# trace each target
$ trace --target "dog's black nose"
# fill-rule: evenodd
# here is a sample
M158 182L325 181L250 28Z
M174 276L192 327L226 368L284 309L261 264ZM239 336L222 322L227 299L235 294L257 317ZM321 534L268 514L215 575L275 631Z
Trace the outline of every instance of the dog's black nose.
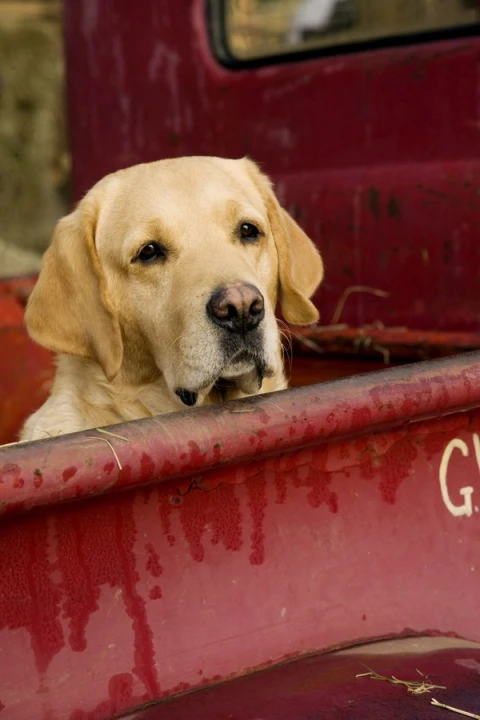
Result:
M231 332L244 334L257 328L264 317L265 313L263 296L255 286L246 284L239 284L220 288L213 294L207 304L207 314L214 323Z

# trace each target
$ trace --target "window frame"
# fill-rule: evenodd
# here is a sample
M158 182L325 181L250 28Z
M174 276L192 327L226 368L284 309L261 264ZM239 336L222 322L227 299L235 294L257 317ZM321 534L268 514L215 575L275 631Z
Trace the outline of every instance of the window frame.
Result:
M391 35L348 43L340 43L326 46L312 47L250 58L239 58L232 52L227 29L227 4L229 0L205 0L206 6L207 22L210 44L216 58L221 65L230 70L242 70L259 68L289 63L296 63L323 57L333 57L344 56L377 50L398 48L432 43L442 41L480 37L480 21L467 25Z

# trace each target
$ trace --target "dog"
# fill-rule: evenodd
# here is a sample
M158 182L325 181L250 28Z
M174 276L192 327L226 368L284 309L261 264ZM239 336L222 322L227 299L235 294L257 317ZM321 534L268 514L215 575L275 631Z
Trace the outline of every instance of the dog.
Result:
M60 220L43 259L38 281L28 301L25 317L28 332L35 341L57 354L57 369L49 399L26 421L20 436L21 441L35 440L286 388L280 334L274 312L278 301L285 321L303 326L317 322L319 313L310 299L323 278L323 260L312 242L279 203L267 176L249 158L227 159L206 156L169 159L131 167L106 176L89 191L72 213Z

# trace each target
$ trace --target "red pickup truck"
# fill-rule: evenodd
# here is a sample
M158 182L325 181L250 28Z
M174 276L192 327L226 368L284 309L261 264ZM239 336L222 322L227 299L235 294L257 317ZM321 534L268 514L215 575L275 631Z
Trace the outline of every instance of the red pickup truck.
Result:
M138 162L188 154L251 155L274 177L281 200L323 251L327 278L315 298L322 325L293 333L292 390L115 426L112 437L95 431L0 448L0 720L103 720L116 717L175 720L311 720L315 718L447 718L446 706L479 716L480 620L480 298L479 285L480 137L478 8L458 0L450 21L397 24L383 32L351 29L346 22L294 46L282 45L283 29L269 43L262 41L262 13L272 12L273 2L251 4L258 12L239 36L240 3L211 0L104 0L65 0L64 19L74 191L77 199L105 173ZM53 359L29 340L23 327L23 308L35 278L18 278L0 283L0 441L13 442L21 422L47 396Z

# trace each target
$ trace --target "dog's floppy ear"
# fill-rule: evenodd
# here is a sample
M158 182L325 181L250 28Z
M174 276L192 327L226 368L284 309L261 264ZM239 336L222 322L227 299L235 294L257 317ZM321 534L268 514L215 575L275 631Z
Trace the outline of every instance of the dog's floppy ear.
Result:
M287 322L299 325L306 325L316 322L319 318L318 310L309 299L313 294L322 280L324 272L321 256L312 242L287 211L281 207L272 189L270 181L251 160L246 159L250 175L263 196L273 234L278 256L280 301L283 316Z
M45 253L39 277L28 303L25 316L28 332L36 342L57 353L63 353L92 359L99 363L108 379L113 379L119 371L123 357L123 346L119 322L108 297L105 277L95 248L95 235L97 216L97 207L95 202L87 196L74 212L59 221L50 246Z

